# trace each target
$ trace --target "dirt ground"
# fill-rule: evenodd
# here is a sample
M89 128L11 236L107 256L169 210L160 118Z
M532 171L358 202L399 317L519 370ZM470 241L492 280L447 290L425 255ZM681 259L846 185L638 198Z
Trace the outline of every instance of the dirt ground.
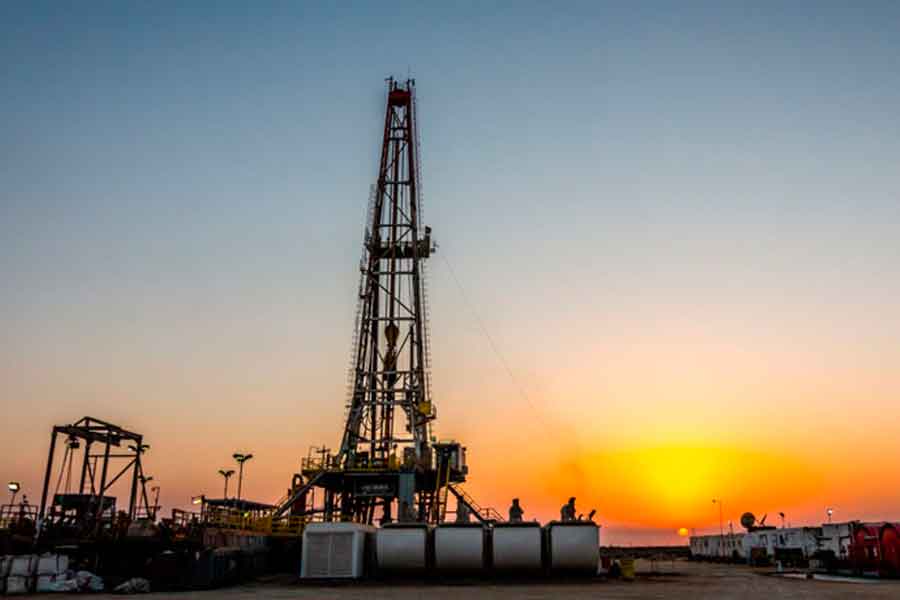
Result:
M653 599L698 600L705 599L782 598L795 599L900 598L900 581L861 580L857 582L819 581L771 576L771 570L753 569L743 566L696 563L680 560L660 562L637 561L638 578L632 582L599 580L595 581L523 582L481 582L467 581L449 585L409 580L392 584L370 582L325 585L282 579L208 591L167 594L153 594L152 598L170 598L181 600L225 598L231 600L256 598L270 599L376 600L381 598L471 600L479 598L532 599L554 598ZM122 597L104 594L90 596L97 599Z

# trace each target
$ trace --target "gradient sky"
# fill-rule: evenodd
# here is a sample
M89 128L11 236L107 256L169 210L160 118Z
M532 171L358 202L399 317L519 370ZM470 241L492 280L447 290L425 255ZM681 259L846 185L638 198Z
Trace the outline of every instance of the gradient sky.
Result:
M900 518L900 117L900 3L872 2L458 3L337 3L5 2L0 5L0 396L0 477L21 480L36 499L51 425L91 414L143 432L151 444L147 470L161 483L164 506L186 505L192 493L220 494L219 469L236 449L253 451L244 494L265 501L279 497L311 444L339 444L364 211L376 175L386 76L413 74L418 83L425 217L441 247L429 266L437 433L469 446L472 494L499 509L519 495L527 517L550 518L570 494L599 511L606 542L671 541L677 528L719 529L713 496L725 500L725 518L785 511L793 524L820 522L828 505L838 518ZM503 356L497 357L478 323L481 319Z

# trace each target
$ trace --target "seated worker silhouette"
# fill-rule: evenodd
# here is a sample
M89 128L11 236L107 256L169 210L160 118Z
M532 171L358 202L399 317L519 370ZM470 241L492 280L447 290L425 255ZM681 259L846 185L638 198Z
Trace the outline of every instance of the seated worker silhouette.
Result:
M561 507L560 517L561 521L567 522L576 520L575 497L571 497L567 503Z

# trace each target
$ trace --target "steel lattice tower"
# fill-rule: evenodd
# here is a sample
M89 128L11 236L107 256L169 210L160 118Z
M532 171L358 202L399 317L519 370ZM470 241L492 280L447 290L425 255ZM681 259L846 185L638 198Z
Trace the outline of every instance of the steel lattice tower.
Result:
M352 383L347 419L339 454L345 466L388 464L388 460L421 459L428 454L429 424L435 417L428 382L427 321L425 312L424 263L432 251L430 229L420 223L418 148L416 133L415 88L413 79L400 84L389 78L379 172L370 203L361 272L354 352L355 356L350 376Z
M477 519L489 518L458 485L466 480L465 448L455 441L435 442L430 431L436 415L430 392L427 306L424 272L425 263L433 251L430 228L421 224L420 177L414 80L400 83L389 77L378 175L370 197L360 269L360 281L348 387L347 415L339 451L333 454L326 448L312 448L274 515L277 519L289 515L336 520L374 523L376 508L382 508L382 523L393 520L435 522L445 519L448 494L452 493L471 509Z

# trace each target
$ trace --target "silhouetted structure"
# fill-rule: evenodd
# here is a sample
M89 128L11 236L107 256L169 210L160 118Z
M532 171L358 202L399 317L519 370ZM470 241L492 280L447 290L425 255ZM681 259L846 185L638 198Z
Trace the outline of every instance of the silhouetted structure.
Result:
M145 483L151 479L143 474L142 455L150 447L143 443L143 436L113 424L91 417L84 417L74 424L53 426L38 516L42 520L43 533L64 530L68 535L87 536L98 533L103 526L110 526L120 514L130 521L138 517L147 517L151 513ZM129 482L127 504L117 508L117 499L107 493L122 478ZM54 468L57 439L60 435L64 435L65 451L55 478ZM79 451L82 455L76 473L73 473ZM52 497L49 491L56 481Z
M495 519L496 511L489 515L456 485L465 481L467 472L465 449L457 441L436 442L430 430L436 414L430 387L429 348L425 263L435 250L430 229L421 223L420 176L414 79L400 83L389 77L379 171L370 199L361 262L357 313L353 339L346 421L339 450L333 454L326 448L316 448L302 463L301 476L275 514L320 515L322 519L374 523L376 510L381 510L380 522L400 521L439 522L445 519L449 493L453 493L480 520ZM319 506L305 505L312 488L322 489Z

